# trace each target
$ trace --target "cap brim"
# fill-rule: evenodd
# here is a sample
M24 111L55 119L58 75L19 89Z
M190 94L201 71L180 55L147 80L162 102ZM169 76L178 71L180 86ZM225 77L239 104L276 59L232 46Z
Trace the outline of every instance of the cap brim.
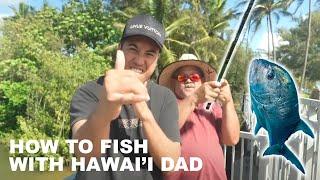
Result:
M137 36L144 36L149 38L155 42L159 47L160 51L163 47L163 44L162 44L154 37L148 34L132 33L134 34L130 34L122 37L121 40L122 41L123 41L128 38L130 37Z

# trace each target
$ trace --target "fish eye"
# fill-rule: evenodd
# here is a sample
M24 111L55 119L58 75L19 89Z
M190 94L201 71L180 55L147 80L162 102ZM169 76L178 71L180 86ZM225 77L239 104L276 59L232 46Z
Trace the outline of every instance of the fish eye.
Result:
M274 79L275 75L275 73L273 69L270 69L267 73L267 79L270 80Z

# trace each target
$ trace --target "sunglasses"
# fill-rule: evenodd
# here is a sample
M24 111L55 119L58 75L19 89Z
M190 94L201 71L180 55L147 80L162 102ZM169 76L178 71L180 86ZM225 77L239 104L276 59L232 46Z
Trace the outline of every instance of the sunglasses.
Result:
M178 82L185 82L189 79L193 82L197 82L201 80L201 76L199 74L195 73L193 74L188 75L184 74L179 74L177 77Z

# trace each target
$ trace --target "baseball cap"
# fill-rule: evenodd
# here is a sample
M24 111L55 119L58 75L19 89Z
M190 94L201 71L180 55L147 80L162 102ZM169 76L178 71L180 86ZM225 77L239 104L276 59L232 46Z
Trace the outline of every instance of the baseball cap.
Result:
M123 34L121 40L122 41L127 38L133 36L139 35L148 37L155 41L157 45L161 48L162 48L165 40L165 31L163 25L151 16L149 15L138 15L128 20L123 32Z

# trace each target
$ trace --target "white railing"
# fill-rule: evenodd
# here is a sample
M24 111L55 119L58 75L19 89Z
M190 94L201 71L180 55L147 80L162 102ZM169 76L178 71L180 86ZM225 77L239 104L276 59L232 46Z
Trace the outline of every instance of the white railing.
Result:
M245 96L244 105L243 109L244 113L243 115L245 120L248 124L249 132L241 131L239 143L235 146L229 147L223 146L225 157L225 165L228 177L228 179L235 180L316 180L320 179L320 159L320 154L318 153L320 136L319 132L320 128L320 100L315 100L303 98L300 99L300 115L310 126L313 130L315 137L312 139L300 131L292 135L286 143L291 150L297 155L300 162L304 165L305 171L305 175L295 168L291 163L281 156L269 156L263 157L262 155L268 143L268 139L265 132L260 133L256 137L252 133L255 122L255 118L248 106L247 96Z

